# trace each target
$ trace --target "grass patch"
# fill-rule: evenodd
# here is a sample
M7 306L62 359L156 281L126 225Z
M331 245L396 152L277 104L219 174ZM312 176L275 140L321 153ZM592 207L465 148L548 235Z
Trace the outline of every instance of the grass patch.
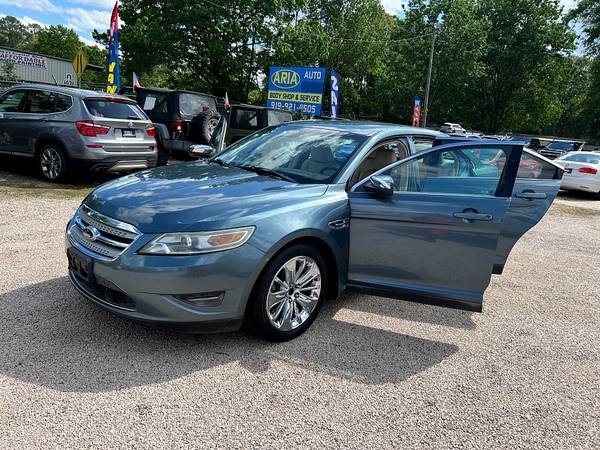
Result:
M0 195L5 196L34 197L40 196L45 198L62 199L82 199L95 188L92 187L71 187L67 188L57 187L48 188L46 187L24 186L12 186L0 185Z

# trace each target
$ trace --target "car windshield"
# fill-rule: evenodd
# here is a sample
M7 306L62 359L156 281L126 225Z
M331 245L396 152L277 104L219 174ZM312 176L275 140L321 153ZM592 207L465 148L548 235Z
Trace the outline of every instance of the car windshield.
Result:
M550 149L566 151L569 151L573 149L573 144L568 143L564 142L553 142L548 145L549 150Z
M318 183L328 183L332 182L353 153L369 137L347 131L322 127L300 126L287 126L283 126L266 128L229 147L213 161L240 167L259 168L274 171L299 183L305 184Z

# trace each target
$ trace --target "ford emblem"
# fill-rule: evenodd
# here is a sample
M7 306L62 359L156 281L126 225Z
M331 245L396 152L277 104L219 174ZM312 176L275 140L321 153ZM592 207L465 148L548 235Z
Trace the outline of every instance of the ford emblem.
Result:
M92 242L97 240L100 235L99 231L95 228L90 226L87 226L81 230L83 235L86 239L87 240Z

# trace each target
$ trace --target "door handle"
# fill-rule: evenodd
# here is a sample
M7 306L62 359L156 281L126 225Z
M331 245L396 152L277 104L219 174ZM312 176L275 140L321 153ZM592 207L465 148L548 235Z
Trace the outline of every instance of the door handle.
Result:
M517 196L515 197L529 200L538 199L545 199L547 198L547 194L542 192L524 191L515 195Z
M492 214L472 212L457 212L452 215L456 218L461 219L467 222L476 221L490 221L494 218Z

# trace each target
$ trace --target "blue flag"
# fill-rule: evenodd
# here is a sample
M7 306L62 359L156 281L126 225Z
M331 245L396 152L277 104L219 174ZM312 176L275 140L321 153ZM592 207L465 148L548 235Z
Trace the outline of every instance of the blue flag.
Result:
M118 2L116 2L111 17L109 32L109 47L108 70L108 79L107 92L112 93L118 93L120 90L119 61L119 54L118 9Z
M339 89L339 77L333 69L331 72L331 118L337 118L338 111Z

